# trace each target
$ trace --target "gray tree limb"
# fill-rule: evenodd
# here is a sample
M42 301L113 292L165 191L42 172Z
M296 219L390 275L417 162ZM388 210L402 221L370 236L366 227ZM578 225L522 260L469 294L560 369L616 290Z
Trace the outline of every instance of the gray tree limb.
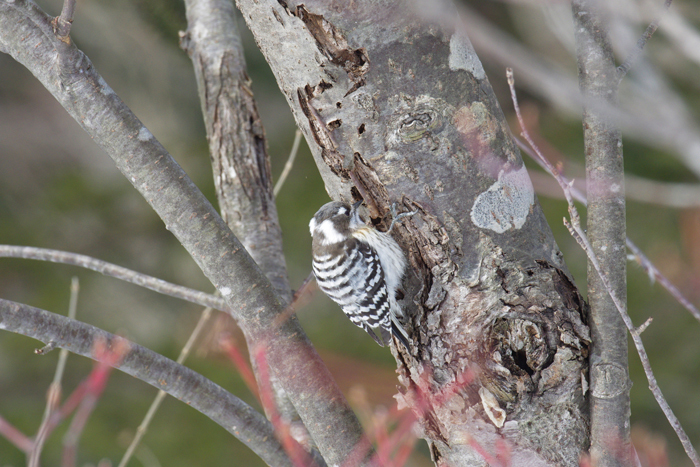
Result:
M221 0L186 0L188 28L181 38L181 45L193 61L208 139L217 194L222 217L269 279L278 295L288 304L291 300L291 294L282 247L282 236L274 200L272 178L265 134L255 103L236 22L233 3Z
M272 425L263 416L232 394L192 370L135 343L129 343L129 349L117 368L121 371L164 391L198 410L228 431L257 454L270 466L293 466L275 435ZM69 351L78 355L94 359L93 351L96 340L101 339L112 344L118 337L94 326L26 305L0 299L0 329L24 335Z
M599 102L612 106L616 104L619 79L605 19L596 1L576 0L572 3L580 86L584 101L583 123L586 165L588 204L587 231L594 252L615 296L626 308L626 234L624 174L621 132ZM628 366L627 329L611 297L590 261L588 267L588 297L591 309L590 320L592 343L590 359L591 455L594 466L628 466L636 464L630 440L630 382Z
M56 38L49 17L34 4L26 0L0 1L0 51L8 53L30 70L68 112L112 159L120 170L145 198L219 291L230 306L231 312L249 338L265 349L271 369L281 381L324 458L330 464L343 462L353 455L355 448L364 438L360 424L294 316L280 323L278 319L284 308L268 280L206 199L163 147L124 104L96 71L87 57L69 41L63 42Z
M393 348L402 382L407 388L398 401L416 411L436 465L473 466L497 463L498 442L507 441L511 465L575 465L588 444L587 419L582 384L590 339L584 321L585 306L569 276L542 213L491 87L465 33L455 26L452 5L442 1L437 10L411 9L410 2L312 0L308 1L236 0L291 107L298 124L305 135L332 199L349 201L363 198L374 221L387 227L389 206L395 202L418 213L394 229L394 236L407 252L412 269L405 280L407 327L415 344L410 350Z
M244 55L235 17L235 8L231 0L187 0L185 4L189 29L181 37L181 46L192 59L207 133L217 196L222 217L270 281L275 291L285 304L290 304L292 297L282 245L282 234L278 219L272 185L272 178L266 140L251 88L251 82L247 75ZM271 374L271 385L277 411L299 429L299 416L277 378ZM253 357L251 362L258 378L257 363ZM251 349L254 342L247 342Z
M0 245L0 257L22 258L71 265L91 270L109 277L113 277L159 293L200 305L209 307L226 312L229 308L228 304L221 298L214 295L175 284L110 263L89 256L63 251L34 247L7 245Z

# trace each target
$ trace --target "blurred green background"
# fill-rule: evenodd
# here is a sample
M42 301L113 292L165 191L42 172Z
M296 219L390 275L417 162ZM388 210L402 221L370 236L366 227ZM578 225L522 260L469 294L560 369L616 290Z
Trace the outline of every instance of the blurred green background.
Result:
M188 255L111 162L25 68L0 53L0 243L45 247L89 255L173 282L208 291L214 290ZM186 29L183 3L167 0L80 0L71 36L115 91L174 156L210 200L216 206L206 141L191 63L178 46L178 31ZM81 287L77 318L112 332L117 332L174 360L201 313L198 307L73 267L15 259L0 259L0 297L63 314L67 312L71 276L79 276ZM700 447L700 324L658 285L652 285L644 271L631 261L628 274L630 314L637 325L653 316L655 322L642 334L660 386L695 445ZM298 313L303 325L345 392L357 403L364 394L372 411L392 406L397 383L393 358L347 320L329 300L317 293L311 303ZM188 406L168 397L155 419L132 466L263 465L259 460L228 433ZM700 300L700 195L695 207L673 208L663 205L660 193L656 204L628 200L628 234L666 276L696 305ZM58 352L40 358L32 352L40 344L24 337L0 332L0 415L29 436L39 427ZM472 2L470 8L509 34L514 43L541 58L544 67L556 67L574 80L577 68L565 36L567 4ZM156 392L154 388L115 371L80 441L79 465L95 464L104 457L117 464ZM296 163L277 201L292 288L297 288L310 272L308 220L328 198L307 147L303 143ZM651 94L669 88L685 107L672 109L693 129L699 104L698 60L661 30L651 41L644 59L623 90L623 101L637 99L635 85ZM555 102L524 79L519 101L547 156L561 161L566 174L582 179L582 132L575 102ZM250 34L240 21L254 93L265 125L274 177L280 174L292 145L295 127L291 114ZM631 349L632 419L635 436L648 457L666 444L672 465L690 465L649 390L637 356ZM628 174L660 182L698 183L687 159L679 158L678 150L630 131L625 137L625 161ZM205 342L186 364L253 404L254 400L228 359ZM540 196L540 201L579 288L585 296L586 258L560 222L567 210L564 201ZM516 134L502 58L479 45L476 35L471 38ZM69 393L90 371L92 361L71 355L64 379L64 393ZM633 18L620 14L636 38L649 18L644 2L632 5ZM0 437L0 466L25 464L24 454ZM59 464L63 426L48 440L43 457L45 465ZM674 11L685 16L691 27L698 28L700 14L689 1L674 3ZM431 465L424 442L408 465ZM55 0L37 1L47 13L58 15L62 3ZM642 102L642 106L658 114L660 128L665 111Z

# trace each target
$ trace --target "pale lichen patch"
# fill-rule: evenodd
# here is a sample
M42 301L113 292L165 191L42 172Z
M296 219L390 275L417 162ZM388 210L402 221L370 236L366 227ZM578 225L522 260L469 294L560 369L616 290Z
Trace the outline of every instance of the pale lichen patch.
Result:
M488 190L482 193L477 197L471 210L471 218L473 223L480 228L493 230L498 233L502 233L514 228L519 229L523 226L534 203L534 191L526 169L523 165L519 170L506 172L502 170L499 174L498 179Z
M148 141L153 138L153 135L145 126L140 129L137 137L139 141L144 142Z
M449 68L454 71L459 70L464 70L473 75L476 79L480 80L486 77L483 67L468 37L465 34L455 33L451 36L450 43Z

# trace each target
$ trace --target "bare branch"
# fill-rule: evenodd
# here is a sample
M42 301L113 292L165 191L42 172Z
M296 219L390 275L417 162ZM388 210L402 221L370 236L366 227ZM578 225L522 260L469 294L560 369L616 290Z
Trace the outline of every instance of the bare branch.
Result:
M635 48L627 57L621 65L617 68L618 82L620 82L634 65L641 54L646 44L658 28L660 22L663 15L667 12L673 0L665 0L661 12L648 26L645 31L637 42Z
M21 258L73 265L98 272L106 276L116 278L148 289L162 294L177 298L196 304L213 308L220 311L229 312L229 307L223 299L217 296L178 285L110 263L84 255L68 252L41 248L6 245L0 245L0 257Z
M185 0L188 30L181 34L181 46L190 56L194 68L209 146L218 201L222 217L270 281L277 294L288 304L291 300L291 292L282 245L282 237L273 193L271 169L264 129L256 105L235 18L235 8L230 0Z
M57 366L53 380L49 387L47 395L47 403L43 417L35 439L35 443L29 458L28 465L34 467L38 466L42 449L50 431L50 419L56 409L60 403L61 395L61 381L68 355L68 350L61 349ZM77 302L79 290L79 281L77 277L73 277L71 282L69 310L68 315L69 319L75 319L77 311Z
M64 0L62 10L60 16L55 18L55 31L58 38L63 41L66 42L70 41L69 36L72 24L77 0Z
M633 324L625 309L624 305L615 295L606 277L602 271L601 267L583 230L580 226L579 219L574 207L570 204L571 224L564 218L564 223L572 235L584 250L614 303L628 330L631 335L649 384L649 388L681 442L687 455L696 467L700 467L700 458L679 421L666 401L660 389L653 373L649 359L644 347L638 330ZM642 331L646 328L645 323L640 327Z
M264 417L242 401L219 386L190 369L139 345L129 342L129 351L116 368L157 388L188 404L214 421L236 437L270 465L291 466L290 462L276 438L271 425ZM109 343L114 342L118 337L93 326L26 305L0 299L0 329L24 335L45 342L53 341L61 348L65 348L78 355L94 359L93 348L95 342L100 338Z
M626 266L626 213L623 157L621 132L610 110L618 106L618 81L612 47L609 37L607 17L596 0L573 0L572 9L580 87L583 98L583 127L588 204L587 219L588 236L591 240L593 257L598 258L598 267L589 259L588 267L588 299L590 307L589 321L592 343L589 364L591 419L591 456L595 465L602 467L633 466L634 452L630 439L630 390L632 385L629 377L627 341L624 321L610 295L615 295L626 308L627 297ZM594 269L605 276L605 287ZM610 439L615 439L617 443L612 447ZM572 224L578 220L572 216Z
M301 132L298 128L295 132L295 136L292 148L289 155L288 159L278 180L276 184L273 191L274 195L277 196L281 189L286 179L292 168L297 154L301 139Z
M281 232L272 185L272 175L265 134L253 94L251 81L247 74L245 58L235 15L235 8L231 0L185 0L188 25L187 33L181 34L181 44L192 60L199 91L200 102L206 128L218 201L222 217L272 284L273 288L284 304L290 304L292 297L283 249ZM300 418L277 376L271 371L270 381L277 409L281 415L301 427ZM257 344L248 338L248 348Z

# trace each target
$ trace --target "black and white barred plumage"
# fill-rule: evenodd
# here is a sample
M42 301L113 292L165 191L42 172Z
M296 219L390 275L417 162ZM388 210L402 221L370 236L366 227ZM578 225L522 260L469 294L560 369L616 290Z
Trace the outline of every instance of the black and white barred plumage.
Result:
M321 207L311 220L309 225L312 237L313 269L319 288L337 303L354 324L364 329L379 345L384 346L392 333L408 348L408 336L396 316L403 316L400 306L396 301L396 294L406 267L406 259L400 247L390 235L365 224L361 219L357 210L361 202L351 206L341 202L330 202ZM380 328L381 338L373 332L373 328Z

